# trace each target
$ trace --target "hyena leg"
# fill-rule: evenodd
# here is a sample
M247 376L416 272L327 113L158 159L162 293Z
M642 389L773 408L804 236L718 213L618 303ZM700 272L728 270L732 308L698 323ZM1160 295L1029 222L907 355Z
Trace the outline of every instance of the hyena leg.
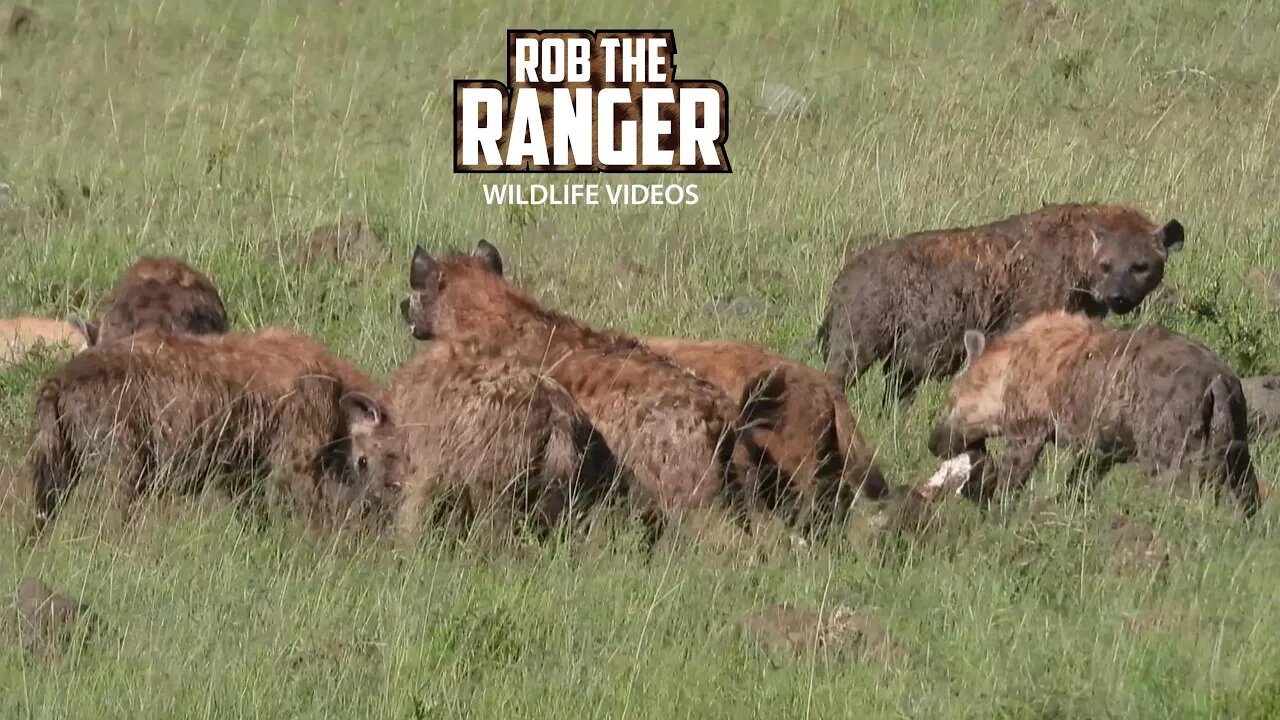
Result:
M826 372L837 384L843 390L847 390L851 386L857 383L859 379L876 361L873 353L852 339L834 341L827 357L825 366Z
M1066 480L1067 484L1066 490L1069 498L1078 502L1084 501L1091 490L1107 474L1112 470L1119 460L1114 453L1104 452L1086 452L1078 454L1068 472Z

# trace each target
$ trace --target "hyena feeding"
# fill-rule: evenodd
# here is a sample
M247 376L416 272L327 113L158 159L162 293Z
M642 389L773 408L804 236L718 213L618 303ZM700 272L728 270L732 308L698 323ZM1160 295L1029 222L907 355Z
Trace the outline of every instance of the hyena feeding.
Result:
M105 301L100 321L96 325L85 323L91 344L104 343L148 330L164 334L223 334L229 330L227 313L217 288L206 275L177 258L148 256L140 258L121 275Z
M442 341L429 344L393 377L379 398L353 392L341 400L351 425L352 445L350 460L357 482L398 500L395 523L401 537L413 537L426 513L435 518L448 511L467 529L479 520L507 535L526 526L544 540L556 529L577 526L593 506L607 495L618 472L611 451L567 391L556 382L523 365L477 352L469 345Z
M1156 326L1125 331L1082 316L1058 312L1041 315L988 344L976 330L966 334L967 366L954 382L945 412L930 435L930 451L946 459L967 450L982 450L987 437L1003 437L1006 447L997 469L978 489L988 498L1003 486L1013 491L1022 486L1038 464L1044 446L1050 442L1085 452L1086 464L1099 477L1114 464L1136 460L1156 485L1173 488L1195 478L1232 492L1246 514L1252 515L1259 504L1259 487L1251 465L1245 400L1238 378L1216 354L1192 340Z
M754 422L761 421L771 412L770 403L756 399L778 396L769 377L748 383L749 390L736 399L630 337L589 327L563 314L542 307L503 278L501 254L490 244L482 240L473 254L450 254L437 259L420 247L415 250L410 273L411 292L401 307L416 339L472 340L553 378L569 392L611 448L632 481L628 496L655 532L665 517L692 508L704 507L726 492L739 520L746 518L747 502L741 483L742 474L731 462L738 436Z
M42 384L36 395L28 463L36 510L34 533L37 537L55 516L60 501L93 469L101 474L120 522L126 522L137 497L152 492L199 493L208 478L216 478L233 496L261 494L268 474L278 481L280 494L315 521L325 521L323 513L356 497L340 492L351 486L345 473L344 444L349 434L340 399L346 392L375 390L363 374L310 339L276 330L268 335L166 336L149 331L133 336L129 342L98 345L73 357Z
M658 337L640 339L647 347L669 357L733 397L741 396L754 379L773 373L781 382L782 396L776 399L777 408L771 423L748 429L739 450L748 454L748 462L755 466L753 493L771 507L784 509L791 523L807 531L819 531L840 520L843 511L858 494L877 500L886 496L890 490L875 458L875 453L858 432L853 415L841 389L822 372L749 343L726 341L704 341Z
M1039 210L975 227L918 233L874 245L849 260L836 279L818 338L828 371L842 386L855 382L871 366L883 362L887 377L886 398L896 385L898 398L909 402L921 381L953 375L963 362L963 333L970 328L996 335L1041 312L1063 311L1101 317L1111 312L1124 315L1137 308L1162 281L1166 259L1184 245L1184 229L1176 219L1160 226L1135 207L1107 205L1049 205Z

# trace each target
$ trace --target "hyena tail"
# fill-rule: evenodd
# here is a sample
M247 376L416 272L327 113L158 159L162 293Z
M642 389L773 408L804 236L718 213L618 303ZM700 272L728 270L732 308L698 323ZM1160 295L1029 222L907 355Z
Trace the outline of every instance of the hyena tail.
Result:
M31 446L28 458L28 466L31 488L34 493L34 517L30 540L35 540L42 536L46 527L54 518L61 495L70 488L74 480L78 464L76 448L69 440L63 424L60 389L56 384L48 383L42 387L37 396L31 429Z
M559 508L546 507L545 520L551 524L563 519L574 525L581 523L595 506L609 498L625 495L628 485L621 479L619 463L608 444L583 414L568 423L556 423L547 441L543 456L544 491L556 488L564 495L558 499L551 499Z
M1221 375L1213 380L1204 396L1203 406L1207 445L1215 455L1221 453L1223 462L1220 472L1227 485L1237 498L1244 513L1250 517L1256 512L1260 503L1259 483L1256 477L1247 443L1248 433L1247 411L1243 394L1238 385L1230 383Z

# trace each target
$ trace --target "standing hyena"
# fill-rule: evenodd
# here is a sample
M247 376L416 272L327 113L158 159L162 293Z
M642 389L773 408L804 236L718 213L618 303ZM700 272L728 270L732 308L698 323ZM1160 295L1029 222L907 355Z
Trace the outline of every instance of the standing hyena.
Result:
M471 347L442 341L430 344L396 374L378 399L363 393L351 393L341 400L351 426L352 448L349 458L357 483L384 497L399 498L395 521L401 536L413 537L426 510L454 510L465 528L480 518L495 528L515 531L525 522L543 539L559 526L576 524L609 490L617 475L613 454L567 391L553 380L514 362L482 354Z
M104 303L103 313L97 325L83 323L91 344L104 343L147 330L165 334L187 334L198 335L227 333L229 326L227 313L217 288L206 275L175 257L143 257L130 266L118 280Z
M345 485L343 448L349 433L340 398L350 391L373 392L374 386L362 373L312 340L278 331L267 335L167 336L152 332L137 333L129 342L98 345L75 356L42 383L36 397L28 462L36 506L35 536L55 517L62 496L71 491L91 468L102 472L122 523L127 521L134 501L142 494L159 491L198 492L208 479L216 478L234 495L257 495L267 474L277 479L281 493L307 515L327 508L328 493Z
M587 414L632 480L628 495L656 532L663 519L687 509L705 507L725 491L739 521L746 518L746 498L741 482L744 474L731 463L738 438L747 427L769 415L770 402L756 400L778 396L771 377L748 383L749 389L737 403L719 389L630 337L585 326L570 317L545 308L503 279L501 254L490 244L482 240L473 254L453 254L437 259L418 246L411 264L409 296L402 302L402 311L416 339L468 339L498 351L520 364L546 372L566 389Z
M950 457L966 450L982 450L987 437L1003 437L1006 445L999 469L980 490L989 498L1000 484L1014 490L1022 486L1037 465L1047 442L1082 450L1097 476L1106 472L1113 464L1136 460L1154 482L1172 487L1194 477L1231 489L1248 515L1258 507L1258 486L1250 461L1245 400L1238 378L1216 354L1192 340L1156 326L1130 331L1110 328L1098 320L1061 312L1040 315L987 345L980 332L966 333L967 367L954 382L946 409L930 436L929 448L937 457Z
M844 386L854 382L872 365L883 362L888 378L886 397L896 383L898 398L909 402L921 381L954 375L963 360L962 335L970 328L993 334L1003 332L1036 314L1060 310L1097 317L1132 312L1162 281L1167 255L1182 249L1185 229L1174 219L1160 227L1138 208L1109 205L1050 205L1039 210L975 227L918 233L872 246L850 259L837 277L818 337L829 373Z
M770 507L786 507L790 521L808 531L819 531L841 518L844 508L859 493L876 500L884 497L890 489L875 459L875 451L862 439L842 390L822 372L749 343L726 341L702 341L672 338L640 338L647 347L669 357L733 397L742 396L751 380L772 373L781 381L782 392L771 424L747 430L742 446L750 456L750 462L759 467L754 490Z

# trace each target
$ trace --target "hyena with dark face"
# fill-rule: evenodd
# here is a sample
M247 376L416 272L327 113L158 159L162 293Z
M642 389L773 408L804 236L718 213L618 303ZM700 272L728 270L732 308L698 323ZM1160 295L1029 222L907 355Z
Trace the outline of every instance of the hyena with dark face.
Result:
M748 429L738 450L748 454L747 462L757 467L753 493L772 508L785 508L791 523L809 532L819 532L840 519L846 506L858 495L882 500L890 490L875 458L875 452L860 435L844 394L829 377L820 371L748 343L728 341L704 341L657 337L640 339L646 346L672 359L733 397L741 397L753 380L772 373L781 383L782 392L771 424Z
M1259 504L1259 489L1250 460L1246 407L1240 381L1222 359L1201 344L1157 326L1125 331L1082 316L1058 312L1041 315L988 344L978 331L966 333L967 367L954 382L945 411L930 435L929 448L937 457L951 457L965 451L982 451L987 437L1004 437L1005 449L997 470L976 491L989 499L1001 485L1015 491L1022 486L1038 464L1044 446L1050 442L1085 452L1087 465L1099 476L1114 464L1136 460L1154 483L1171 488L1197 478L1233 492L1246 514L1252 515Z
M437 259L418 246L411 264L409 297L402 303L402 311L416 339L470 340L509 357L516 363L548 374L569 392L611 448L632 481L628 494L655 533L669 516L708 505L725 494L740 521L746 517L747 500L742 483L745 470L731 464L739 436L753 423L766 421L773 407L766 399L780 395L772 378L759 378L735 403L723 391L628 336L590 328L563 314L545 308L503 279L501 254L490 244L482 240L473 254L452 254Z
M1041 312L1064 311L1098 317L1132 312L1161 283L1167 257L1183 247L1184 229L1176 219L1160 226L1135 207L1109 205L1050 205L1039 210L976 227L918 233L872 246L851 258L837 277L818 337L829 373L844 386L855 381L871 366L882 362L901 400L910 401L921 381L954 375L963 360L962 336L970 328L997 335Z
M270 335L170 336L144 331L126 342L97 345L73 357L43 383L37 394L30 434L31 446L28 463L37 510L33 535L38 536L55 516L61 499L92 469L103 473L121 523L126 522L137 497L151 492L199 492L210 478L218 481L235 496L260 494L265 476L274 477L283 496L313 520L323 521L333 505L356 501L356 495L342 492L352 484L345 476L344 447L350 432L339 399L349 391L374 392L374 386L361 372L308 338L275 330Z
M395 375L378 399L363 393L350 393L341 400L351 428L352 444L350 459L356 482L396 504L396 525L402 538L414 536L427 509L451 510L465 528L481 518L496 529L514 531L524 524L544 539L557 528L576 526L595 504L607 496L617 472L613 454L567 391L553 380L513 361L486 355L465 344L432 342Z
M100 321L96 325L81 321L90 344L104 343L145 331L153 331L164 334L187 334L198 335L227 333L229 326L227 313L217 288L205 274L174 257L142 257L119 278L105 302Z

